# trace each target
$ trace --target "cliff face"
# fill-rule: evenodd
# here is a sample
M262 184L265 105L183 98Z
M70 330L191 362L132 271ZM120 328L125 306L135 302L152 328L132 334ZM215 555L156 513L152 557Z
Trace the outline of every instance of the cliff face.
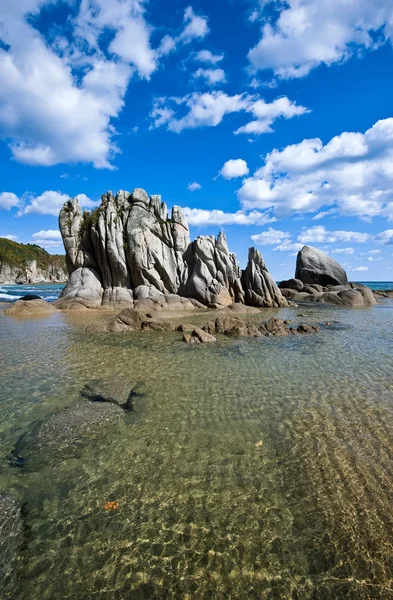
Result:
M123 304L132 305L136 300L151 299L172 302L175 296L188 298L210 307L230 305L235 302L246 303L256 306L286 306L287 302L268 272L259 252L250 249L248 268L243 273L237 264L235 255L229 252L224 234L220 233L217 239L212 236L201 236L190 243L188 224L180 207L173 207L169 218L167 208L159 196L149 196L143 189L135 189L132 193L121 191L114 195L110 192L102 196L101 206L95 211L82 213L78 200L72 199L65 203L59 215L59 225L66 251L66 259L69 276L68 284L62 294L62 302L73 301L91 308L111 304Z
M50 283L64 283L67 279L65 261L64 257L56 255L51 255L38 246L34 245L17 243L0 237L0 284L11 284Z

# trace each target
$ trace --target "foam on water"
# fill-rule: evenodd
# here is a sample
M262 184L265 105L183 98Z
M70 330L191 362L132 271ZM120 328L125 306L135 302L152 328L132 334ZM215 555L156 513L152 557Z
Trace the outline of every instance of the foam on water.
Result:
M72 315L56 314L44 320L19 322L0 315L1 359L0 490L13 491L24 508L26 537L20 558L19 583L12 600L68 598L75 600L162 599L319 600L393 598L393 581L393 301L384 299L376 308L359 310L317 306L263 312L262 318L276 316L309 322L339 321L341 327L302 337L220 340L218 344L192 347L181 342L181 333L156 333L136 335L90 334L71 326ZM146 395L140 415L119 434L101 436L60 463L47 461L44 470L30 473L11 468L6 460L19 436L35 421L79 401L79 392L85 383L98 377L111 383L125 377L145 384ZM118 502L118 511L103 510L108 501ZM207 318L187 317L198 325Z

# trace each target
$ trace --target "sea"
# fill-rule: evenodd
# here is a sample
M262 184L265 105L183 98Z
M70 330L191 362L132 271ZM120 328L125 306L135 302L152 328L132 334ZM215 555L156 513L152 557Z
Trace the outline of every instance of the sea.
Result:
M23 543L16 550L15 579L10 579L1 598L19 600L265 600L393 599L393 299L383 298L372 308L350 309L315 304L284 309L265 309L249 318L258 323L273 316L297 323L319 324L320 333L279 338L220 338L216 344L186 345L180 332L149 332L129 334L99 333L96 324L112 316L98 313L59 313L27 320L7 317L0 306L0 493L12 494L22 511ZM15 459L21 446L37 453L36 425L85 400L80 395L86 384L109 388L120 402L136 384L141 391L126 419L59 456L55 447L39 451L33 462L19 463ZM2 293L14 299L34 286L2 286ZM183 320L199 327L209 318L196 312ZM39 287L49 298L58 294L61 286ZM388 281L380 284L381 288L393 287Z
M17 285L8 285L0 284L0 303L5 302L14 302L22 296L26 294L36 294L40 296L44 299L50 302L58 299L60 292L64 288L64 284L45 284ZM376 290L393 289L393 282L385 281L387 282L359 282Z

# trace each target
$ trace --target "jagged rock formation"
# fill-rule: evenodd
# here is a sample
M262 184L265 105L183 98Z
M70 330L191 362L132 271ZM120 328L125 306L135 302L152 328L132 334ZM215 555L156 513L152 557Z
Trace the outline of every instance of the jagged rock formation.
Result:
M60 213L59 224L64 241L69 279L66 287L56 304L60 309L80 305L91 308L107 305L125 304L131 306L146 308L146 303L162 308L166 305L177 309L206 306L211 307L227 306L233 303L245 303L254 306L279 307L288 305L269 273L259 252L251 248L247 269L243 273L237 264L235 255L229 252L224 234L220 233L217 239L212 236L201 236L190 243L188 224L180 207L174 206L169 219L167 208L159 196L149 196L143 189L135 189L132 193L121 191L114 196L111 192L103 195L100 207L92 212L83 213L77 199L72 199L65 203Z
M297 302L304 301L313 301L354 308L375 305L376 301L371 289L359 283L349 283L346 272L340 264L323 252L313 247L304 246L298 254L297 258L295 278L280 282L279 287L284 296Z
M247 267L243 272L242 279L243 285L245 292L245 298L246 304L253 306L270 307L274 307L287 306L287 303L269 272L262 257L260 252L254 248L250 248Z

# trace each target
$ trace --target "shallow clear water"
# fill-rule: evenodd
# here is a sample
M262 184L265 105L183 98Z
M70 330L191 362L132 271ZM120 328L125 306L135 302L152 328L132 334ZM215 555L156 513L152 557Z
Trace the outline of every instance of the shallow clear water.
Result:
M25 543L19 558L19 580L11 598L18 600L65 598L75 600L100 599L282 599L393 598L393 300L385 300L373 309L356 310L311 306L262 313L260 320L275 316L301 322L339 321L338 325L304 337L222 340L215 346L188 347L177 333L147 333L139 335L89 334L71 324L75 316L62 314L31 321L15 321L0 314L1 357L0 490L13 492L24 507ZM114 385L121 379L145 383L145 396L137 401L133 418L107 432L59 463L49 460L36 472L12 467L7 459L18 437L36 420L78 401L82 385L98 377ZM103 510L107 501L118 501L118 511Z

